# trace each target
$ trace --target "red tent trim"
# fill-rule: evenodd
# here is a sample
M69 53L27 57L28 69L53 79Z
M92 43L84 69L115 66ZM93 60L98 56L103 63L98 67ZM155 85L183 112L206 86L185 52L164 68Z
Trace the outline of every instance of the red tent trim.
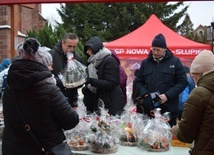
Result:
M165 36L167 44L167 47L172 51L174 55L179 57L180 58L193 58L200 53L203 49L211 50L211 45L204 44L198 43L183 37L178 34L169 28L165 25L153 14L142 26L128 34L120 38L105 44L106 47L110 49L115 50L119 57L120 58L138 59L142 59L146 57L150 51L151 45L153 39L157 34L161 33Z
M17 4L30 4L35 3L33 4L44 3L76 3L93 2L150 2L152 1L150 0L0 0L0 5ZM153 0L152 2L167 2L167 0ZM178 2L176 0L172 0L170 1L174 1ZM193 1L195 0L191 0Z

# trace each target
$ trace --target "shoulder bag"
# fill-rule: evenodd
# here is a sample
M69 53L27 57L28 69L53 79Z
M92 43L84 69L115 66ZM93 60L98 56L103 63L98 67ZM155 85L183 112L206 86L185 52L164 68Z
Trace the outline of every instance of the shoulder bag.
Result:
M11 92L13 93L14 103L19 114L24 124L25 129L30 135L35 142L38 146L40 149L41 147L42 153L43 151L45 155L72 155L72 152L70 146L66 143L68 142L64 142L51 148L52 149L47 150L42 146L34 135L29 124L26 122L24 117L21 112L20 108L16 101L15 91Z

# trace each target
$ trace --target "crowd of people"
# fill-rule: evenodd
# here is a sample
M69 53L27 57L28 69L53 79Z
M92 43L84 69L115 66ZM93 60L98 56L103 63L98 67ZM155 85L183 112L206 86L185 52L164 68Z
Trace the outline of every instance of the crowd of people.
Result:
M82 57L75 50L78 44L79 40L77 35L73 33L67 33L53 48L48 50L40 45L40 42L35 38L28 38L16 47L17 55L11 62L7 59L3 60L1 65L0 80L0 87L2 94L4 120L5 126L3 134L2 147L3 154L7 155L14 154L18 155L25 154L36 155L44 153L31 136L26 130L24 122L20 117L20 110L31 130L44 148L48 150L56 145L62 143L66 139L62 130L68 130L74 128L79 122L79 117L75 109L78 105L78 101L79 97L78 90L82 90L83 98L82 100L86 107L88 113L98 112L99 101L102 100L106 109L110 115L120 115L128 101L127 96L126 87L128 77L115 51L107 49L100 38L96 36L91 37L84 45L84 52L87 56L86 72L87 76L84 83L74 87L66 87L62 79L61 74L68 68L68 61L77 61L83 65ZM135 78L133 81L132 94L131 98L136 107L138 112L154 118L154 108L160 108L162 113L169 112L171 117L168 123L172 128L172 133L176 135L179 140L190 143L194 142L193 155L205 154L210 155L214 152L212 136L214 133L212 124L214 120L211 116L214 114L213 79L214 56L212 52L206 50L201 52L193 61L190 67L184 66L179 58L175 56L167 46L167 42L164 36L160 33L155 36L151 44L151 50L147 57L142 62L140 68L135 71ZM6 74L6 84L3 82ZM68 57L69 53L72 57Z

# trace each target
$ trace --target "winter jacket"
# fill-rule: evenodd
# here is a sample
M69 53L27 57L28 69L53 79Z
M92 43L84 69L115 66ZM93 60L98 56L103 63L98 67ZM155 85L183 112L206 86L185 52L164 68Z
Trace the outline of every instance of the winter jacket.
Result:
M61 80L58 79L58 76L61 71L64 70L67 64L67 56L62 50L62 45L60 40L53 49L49 51L53 58L53 69L52 73L57 77L57 85L61 87L62 84L61 81ZM78 61L82 63L82 60L80 56L75 52L74 53L74 58ZM60 83L61 83L60 85L59 83Z
M5 58L0 65L0 72L7 68L8 68L8 67L11 63L11 61L7 58Z
M192 143L194 140L194 146L193 150L192 155L213 155L214 151L214 137L213 139L214 131L214 116L213 118L214 112L214 77L214 71L212 71L206 74L205 74L198 80L197 87L193 89L188 98L184 106L184 109L181 121L175 128L176 133L178 139L183 142Z
M96 93L97 98L103 100L106 109L109 109L109 114L112 115L116 115L118 111L123 111L123 108L125 104L125 100L122 91L120 87L120 77L119 66L115 59L111 56L110 55L111 51L110 53L101 60L97 59L95 63L99 61L101 61L98 66L95 64L97 72L96 73L98 77L99 78L92 78L90 83L91 85L92 86L97 88ZM102 47L102 43L101 41L97 41L97 37L92 37L86 44L85 46L90 46L93 51L97 51L96 49L99 49L98 53L96 52L96 55L101 54L102 55L101 51L105 52L105 50L109 50L104 48L100 49Z
M118 112L123 110L124 104L125 106L125 101L123 96L122 91L119 86L120 80L119 70L117 62L111 56L107 56L104 60L97 68L98 72L97 71L98 77L98 79L92 79L91 85L95 87L97 87L97 97L103 100L105 105L105 109L109 109L109 114L114 115Z
M113 50L111 50L112 54L112 57L115 58L115 59L117 62L119 66L120 76L120 87L122 91L126 102L127 102L127 92L126 94L127 90L126 92L127 81L128 77L124 69L121 65L120 61L115 51Z
M19 106L23 116L28 124L30 125L31 129L35 136L44 148L48 149L58 144L62 143L65 138L64 135L63 130L68 130L73 128L77 125L79 121L79 117L77 113L73 110L60 90L52 81L53 79L52 74L47 67L37 62L22 59L14 62L10 67L7 78L8 82L3 98L4 118L5 127L3 133L2 147L2 151L3 155L42 155L41 149L37 145L28 132L25 131L24 124L16 108L15 103Z
M77 100L78 92L77 93L77 88L69 88L69 89L64 87L58 75L64 70L67 64L67 56L62 50L62 46L61 42L63 41L59 41L53 49L49 51L53 58L53 68L52 72L54 75L56 79L57 83L57 85L61 90L65 96L70 98L70 104L74 101L72 100ZM74 58L78 61L82 63L82 60L80 56L75 52L74 53Z
M191 92L195 87L195 85L194 81L192 77L189 76L191 75L187 75L188 86L187 84L187 86L184 90L179 96L179 110L183 110L184 106L184 104L186 101L188 97Z
M187 81L186 74L183 69L183 66L180 60L176 57L173 54L168 48L165 55L162 60L158 63L153 59L152 52L149 53L148 58L147 58L142 61L140 69L135 81L135 85L137 90L139 91L139 95L142 96L146 94L154 92L158 92L161 94L165 94L168 100L163 104L159 105L163 112L169 112L171 113L171 117L173 118L177 117L179 108L179 94L184 90L188 83Z

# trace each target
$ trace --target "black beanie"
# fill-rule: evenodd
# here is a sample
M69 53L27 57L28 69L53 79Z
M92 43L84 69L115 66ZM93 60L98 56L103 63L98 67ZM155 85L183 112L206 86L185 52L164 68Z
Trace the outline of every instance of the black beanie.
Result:
M156 35L152 42L152 47L158 47L163 48L167 48L165 37L160 33L159 35L158 33L157 37Z

